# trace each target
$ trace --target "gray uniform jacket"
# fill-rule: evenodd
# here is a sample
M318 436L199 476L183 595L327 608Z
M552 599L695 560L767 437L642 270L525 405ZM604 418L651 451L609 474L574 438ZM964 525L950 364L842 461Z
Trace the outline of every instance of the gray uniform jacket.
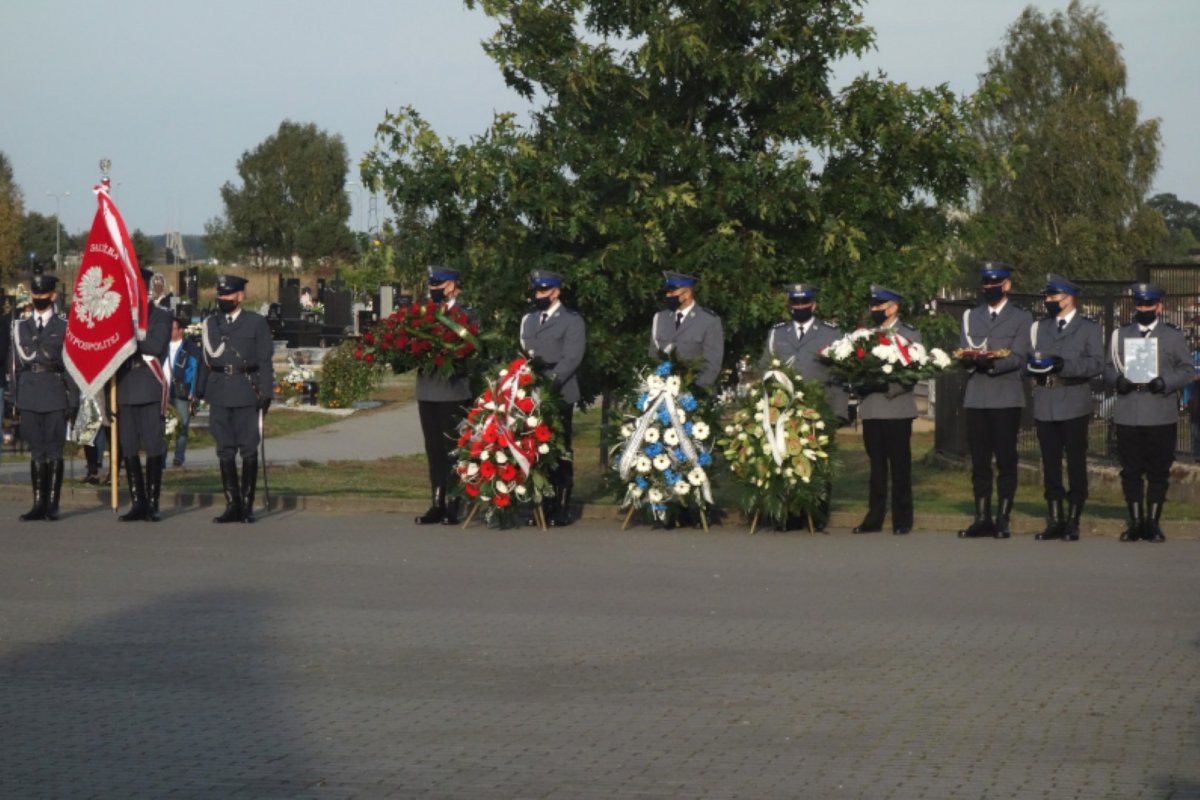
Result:
M416 397L417 401L456 402L472 400L469 375L464 361L459 361L460 368L453 377L449 378L426 374L418 371L416 381ZM472 324L479 325L478 315L468 307L456 304L456 308L466 314Z
M858 417L863 420L912 419L917 416L916 404L912 386L890 381L886 392L873 392L862 399L859 404ZM916 329L897 319L891 331L899 334L912 343L921 343L921 335Z
M9 374L12 368L10 352L10 346L12 326L9 315L2 315L0 319L0 393L7 386Z
M1103 339L1101 325L1077 312L1065 329L1059 334L1056 318L1043 319L1033 324L1030 335L1031 350L1045 358L1058 355L1064 362L1063 371L1047 376L1043 385L1039 382L1033 389L1033 415L1037 421L1062 421L1090 415L1094 412L1090 379L1102 374L1104 367ZM1025 374L1037 378L1036 374L1025 369Z
M660 352L666 352L671 358L683 361L702 361L703 368L696 378L696 384L707 389L715 383L720 373L724 352L723 328L720 318L714 313L694 303L687 316L677 329L675 324L676 312L668 310L657 311L652 321L651 338L648 351L651 358L657 358Z
M19 410L41 413L65 410L79 405L79 395L74 383L65 371L62 354L67 322L57 315L52 315L41 334L37 334L37 325L34 318L22 320L16 325L12 345L16 374L16 405Z
M959 338L959 348L995 351L1008 348L1011 352L1009 356L993 360L990 370L971 369L966 384L963 407L984 409L1021 408L1025 407L1025 395L1021 372L1027 361L1030 348L1030 327L1033 322L1032 315L1028 310L1015 306L1011 300L1005 303L995 321L991 321L991 308L985 303L965 312L965 319Z
M1194 367L1185 336L1177 327L1159 320L1148 336L1158 341L1158 373L1165 383L1165 392L1161 394L1150 393L1148 387L1117 396L1114 407L1113 420L1115 424L1137 426L1174 425L1179 421L1179 390L1191 384L1194 378ZM1124 362L1124 343L1127 338L1141 339L1140 326L1133 323L1117 329L1110 340L1110 349L1104 376L1107 387L1114 388L1119 374L1116 361Z
M545 365L543 375L554 383L566 403L573 404L579 402L581 395L576 374L584 356L586 343L586 328L583 318L576 312L568 309L560 304L542 324L540 311L531 312L522 319L520 330L521 347L532 357L540 359Z
M243 308L232 324L227 323L225 314L214 314L205 321L203 331L204 366L200 369L201 379L197 388L198 395L211 405L234 408L258 405L260 396L264 400L273 397L274 382L272 361L273 343L269 325L264 317Z
M132 405L160 403L163 396L163 386L146 363L143 355L151 356L161 364L168 358L172 325L172 314L156 305L148 304L149 311L146 338L137 342L137 351L124 362L117 373L117 401L119 405Z
M790 320L778 323L769 330L763 354L758 365L764 372L772 359L778 359L799 373L804 380L818 383L824 386L827 398L835 415L843 419L848 418L848 394L839 384L830 381L827 366L818 357L820 352L843 335L834 324L814 318L803 338L798 336L796 323Z

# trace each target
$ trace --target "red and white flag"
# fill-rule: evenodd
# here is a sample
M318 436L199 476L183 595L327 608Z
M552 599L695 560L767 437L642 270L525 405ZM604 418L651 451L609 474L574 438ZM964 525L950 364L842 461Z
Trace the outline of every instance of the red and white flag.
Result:
M145 338L148 318L148 295L127 230L119 213L108 194L108 185L94 186L98 207L85 248L74 290L74 297L64 344L63 358L65 366L84 396L95 396L124 361L136 352L138 340Z

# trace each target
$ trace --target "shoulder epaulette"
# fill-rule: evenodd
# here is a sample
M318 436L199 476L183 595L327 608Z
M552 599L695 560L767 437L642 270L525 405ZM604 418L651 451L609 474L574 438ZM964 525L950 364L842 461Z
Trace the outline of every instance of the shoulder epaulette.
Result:
M838 330L837 326L833 323L826 320L821 320L820 323L824 326L834 330Z
M1180 330L1180 328L1174 324L1168 321L1164 320L1159 320L1160 324L1166 327L1171 328L1176 330Z
M771 328L785 328L793 323L790 321L782 321L773 324Z

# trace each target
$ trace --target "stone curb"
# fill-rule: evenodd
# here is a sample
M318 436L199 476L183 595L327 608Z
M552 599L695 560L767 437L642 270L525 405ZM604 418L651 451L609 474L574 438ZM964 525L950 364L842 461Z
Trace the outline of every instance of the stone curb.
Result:
M304 511L323 513L370 513L419 514L427 509L427 500L369 497L282 495L274 494L270 508L273 512ZM109 490L64 485L61 505L63 509L74 510L108 507ZM222 495L188 492L169 492L161 497L161 507L165 510L222 507L224 499ZM918 515L914 532L954 532L971 522L965 515ZM1082 521L1082 535L1090 537L1119 537L1125 526L1121 519L1090 519L1085 515ZM576 507L578 519L623 521L626 513L614 505L586 504ZM1200 525L1193 521L1164 521L1161 526L1167 537L1173 539L1200 539ZM712 531L735 534L749 534L749 521L738 509L726 511L723 522L713 526ZM1013 515L1012 526L1014 536L1031 536L1044 528L1044 518L1028 515ZM831 533L847 533L861 521L861 512L834 512L829 527ZM31 499L26 486L0 485L0 502L21 504ZM778 534L769 525L758 528L757 535ZM629 529L646 527L636 513ZM122 503L128 503L127 492L121 491ZM804 535L808 531L790 531L788 535ZM889 526L885 525L884 534L888 536Z

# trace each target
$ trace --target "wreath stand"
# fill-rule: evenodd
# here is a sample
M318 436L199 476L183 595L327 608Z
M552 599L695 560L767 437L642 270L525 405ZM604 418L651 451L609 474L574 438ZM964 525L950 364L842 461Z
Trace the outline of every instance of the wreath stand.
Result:
M534 519L538 526L543 532L548 530L543 510L540 502L535 502L533 510ZM469 526L479 509L480 505L477 501L472 506L468 515L461 527L465 530Z

